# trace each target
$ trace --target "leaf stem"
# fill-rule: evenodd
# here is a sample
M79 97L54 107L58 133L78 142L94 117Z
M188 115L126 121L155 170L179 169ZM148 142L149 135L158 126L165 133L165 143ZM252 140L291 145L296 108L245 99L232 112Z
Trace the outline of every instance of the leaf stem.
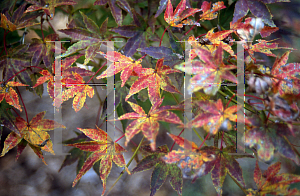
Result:
M44 43L44 38L43 25L43 20L44 22L43 16L45 15L41 15L41 30L42 36L42 40Z
M6 47L6 36L8 33L4 28L4 32L3 39L4 47L6 54L7 56L8 54Z
M22 103L24 107L26 117L27 123L28 125L29 123L28 116L27 112L26 107L22 98L22 96L17 86L16 85L16 89L20 97Z
M159 46L161 46L162 40L164 36L165 33L170 26L169 26L166 28L165 29L160 40L160 42Z
M175 144L175 142L174 140L172 147L171 146L170 150L171 152ZM183 128L182 131L177 135L180 136L184 130Z
M202 142L198 149L200 149L203 145L204 143L205 145L205 142L209 136L210 134L210 133L209 131L207 135L204 140L203 142L202 140Z
M5 81L5 83L6 83L12 79L20 73L25 71L29 68L30 68L34 67L39 69L42 70L43 70L43 69L37 66L29 66L31 67L27 67L21 70L15 74Z
M129 161L126 166L128 169L128 167L131 163L136 155L145 137L143 137L139 144L134 153ZM110 188L106 194L104 195L107 196L112 189L113 189L116 184L120 179L124 173L125 169L125 167L122 172L121 172L119 176L112 186Z
M248 195L248 191L244 188L243 189L242 185L240 185L240 183L236 181L237 180L233 178L229 172L228 173L229 175L232 179L239 187L246 195Z
M96 75L107 63L106 61L97 71L98 72L94 72L96 73L85 83L88 84Z
M205 141L199 134L195 129L196 128L192 128L192 129L199 139L203 142L204 142L204 145L207 146L207 143L206 145ZM178 100L176 98L173 93L171 93L172 97L173 97L177 104L179 104ZM187 120L187 117L186 118Z
M46 19L49 25L52 29L56 35L58 35L52 25L49 21L48 17L50 16L46 16Z
M121 137L116 140L115 139L115 144L117 142L125 136L125 135L124 133Z

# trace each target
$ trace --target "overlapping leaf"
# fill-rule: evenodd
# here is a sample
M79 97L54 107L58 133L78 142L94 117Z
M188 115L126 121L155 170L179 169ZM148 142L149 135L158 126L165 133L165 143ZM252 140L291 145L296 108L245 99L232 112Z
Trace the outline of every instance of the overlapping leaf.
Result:
M131 8L129 4L126 0L96 0L94 3L94 5L106 5L108 3L112 14L118 26L121 26L123 21L122 15L122 9L124 10L130 14L132 16ZM121 9L119 8L123 8Z
M1 102L5 99L8 104L13 106L19 110L22 111L21 107L19 103L19 99L17 94L15 90L11 87L20 86L28 86L26 85L18 82L14 82L10 81L6 83L7 84L1 82L0 85L0 102Z
M183 20L186 18L200 11L201 11L201 9L191 8L186 8L186 0L181 0L179 4L177 6L173 14L173 7L170 0L168 0L168 5L167 3L166 10L164 16L165 21L170 25L173 27L178 27L180 28L184 26L182 25L201 25L190 19Z
M245 188L245 184L242 173L242 170L239 164L235 159L235 155L231 155L228 153L236 153L236 149L235 146L227 146L227 147L220 150L216 153L216 159L214 163L214 167L211 172L211 177L216 190L220 196L221 194L222 196L222 188L226 175L228 174L238 182ZM241 157L250 157L254 157L249 155L244 155ZM237 158L241 158L240 154Z
M256 164L254 172L254 180L257 186L257 190L250 190L248 195L247 196L255 195L264 196L268 194L275 195L299 195L300 191L297 188L291 189L289 187L290 184L300 182L300 176L292 174L282 173L284 174L278 174L278 171L279 173L281 167L281 163L277 162L268 167L268 168L263 174L258 165L258 161L256 161Z
M206 146L200 149L198 149L197 145L193 142L187 140L181 137L171 134L168 135L181 147L186 149L184 150L173 150L163 157L163 159L166 163L171 164L176 163L182 171L184 178L192 178L194 182L198 177L203 176L207 174L212 170L214 166L213 162L215 161L217 148L213 146L208 147Z
M94 74L94 72L84 69L77 67L73 67L71 66L78 58L82 56L81 54L77 55L76 55L69 57L66 58L61 61L61 78L62 88L66 87L67 83L72 83L76 82L76 78L74 77L73 73L76 73L81 76L90 76ZM58 91L55 95L54 88L54 72L53 74L48 71L48 70L44 70L39 73L43 75L42 76L38 78L36 84L32 87L34 88L48 81L47 86L47 90L51 98L53 99L55 107L59 108L61 104L58 99L54 100L56 99L54 98L59 96ZM54 62L52 69L53 73L55 69L55 64ZM82 80L79 81L82 82Z
M201 89L207 94L215 95L219 88L221 83L224 79L232 82L237 83L236 76L232 72L228 71L237 67L233 65L225 65L223 62L223 52L221 47L218 47L214 56L208 51L200 48L195 51L198 56L202 61L196 60L191 61L191 68L186 68L183 64L174 67L189 74L195 74L190 82L189 89L189 93L195 92Z
M203 20L212 20L216 18L217 18L218 12L220 10L226 8L226 6L224 6L224 2L222 1L217 2L212 5L212 9L211 6L211 2L204 1L202 4L201 9L203 13L200 15L200 19Z
M43 61L43 62L47 68L50 67L53 62L52 54L53 55L55 51L55 43L52 41L56 41L58 39L58 35L56 34L51 34L47 36L46 36L44 40L39 39L35 38L32 39L32 42L29 47L27 51L28 52L33 54L32 58L31 59L31 66L39 66L42 59Z
M38 24L34 21L32 21L40 15L38 14L24 14L24 11L27 4L25 3L24 3L13 12L12 16L9 15L7 11L4 15L2 12L1 17L1 27L9 31L13 31Z
M130 141L132 137L142 131L143 135L151 142L151 149L154 150L156 149L156 137L158 133L159 129L159 125L158 121L162 121L170 123L181 124L183 124L182 123L179 117L175 114L167 110L177 109L181 109L177 106L169 106L171 105L159 107L162 103L163 99L161 99L154 103L151 108L148 114L146 114L144 110L139 105L129 102L127 102L131 105L132 109L136 112L127 113L119 117L119 120L130 119L134 119L134 121L132 122L127 126L125 135L126 137L125 145L126 147L129 141Z
M107 178L110 173L112 166L113 161L117 166L121 167L125 167L129 173L130 173L126 167L125 159L121 153L127 151L123 147L113 141L106 132L97 127L97 129L85 129L77 128L81 131L87 136L94 141L88 141L79 143L71 144L67 144L68 146L72 146L80 149L84 151L92 152L87 159L73 182L73 188L81 178L97 161L101 160L100 163L99 173L103 184L103 190L102 195L104 195L106 188L106 182Z
M96 78L99 79L107 77L110 77L120 72L121 72L121 76L122 83L121 87L122 87L126 84L125 83L133 73L133 72L138 73L140 72L142 68L141 61L134 61L131 57L127 57L118 52L112 51L114 52L108 51L105 57L108 60L114 62L111 66L108 67L106 71L104 71L101 75Z
M148 47L139 49L140 52L143 52L152 57L156 59L159 59L164 58L164 62L166 66L167 65L171 67L178 62L179 62L179 58L178 57L170 48L162 46L158 47L155 47L152 46Z
M65 53L60 56L64 57L83 49L86 49L85 54L85 59L84 64L87 64L90 60L94 58L99 50L102 43L102 34L99 27L94 21L89 18L82 12L80 12L84 22L86 29L85 29L78 27L68 29L64 29L60 30L59 31L66 34L72 38L79 41L74 44L68 48L68 49ZM103 24L107 23L104 20Z
M225 109L224 108L221 99L219 99L216 103L209 101L200 101L196 103L200 106L199 107L205 112L202 112L196 116L196 117L186 124L187 127L200 127L204 126L204 129L212 134L216 134L221 127L225 129L226 130L231 130L232 128L230 121L236 122L237 120L237 115L235 114L241 107L236 106L232 106Z
M52 141L50 139L50 135L46 131L52 130L58 128L64 128L66 127L52 120L47 119L43 119L46 113L45 111L38 114L28 123L21 117L17 117L14 123L15 127L12 127L8 124L3 124L11 129L17 129L20 134L19 135L15 132L11 132L6 139L4 143L4 147L1 156L3 156L11 149L18 145L18 151L17 158L21 153L26 146L28 142L30 146L38 156L42 159L45 164L43 156L41 150L43 150L54 154Z
M146 23L146 21L140 21L135 12L133 12L135 21L135 24L133 25L125 25L114 28L113 28L110 30L120 34L121 35L129 38L127 41L127 42L124 47L124 55L131 58L138 48L142 48L146 47L146 36L145 38L146 32L145 34L146 29L145 25L141 25Z
M141 72L139 73L139 77L138 79L131 87L128 95L127 95L125 100L127 101L129 97L145 88L148 88L148 95L150 100L153 106L161 97L160 93L160 89L162 89L171 93L180 93L176 88L176 87L172 85L170 80L168 76L165 76L168 74L178 72L180 72L176 70L172 70L169 66L163 65L163 59L159 59L157 62L156 67L155 69L149 68L142 68Z
M32 4L34 4L27 8L26 12L32 12L40 10L43 10L46 14L52 18L54 17L55 11L55 7L61 6L64 5L73 5L77 4L77 2L70 0L25 0L28 2Z
M273 77L272 79L274 83L277 87L279 92L281 95L287 93L298 94L300 91L300 79L296 77L300 75L300 64L298 63L289 63L287 64L288 57L290 53L290 51L289 51L285 53L279 58L278 59L277 58L272 67L271 74Z
M300 163L300 161L297 150L293 147L287 138L290 134L289 128L286 124L276 123L270 123L265 125L260 121L258 117L249 119L252 123L252 127L245 132L245 144L251 148L255 146L257 151L258 157L265 161L269 161L273 159L274 155L275 148L281 155L294 161L298 166Z
M182 195L182 185L183 187L182 173L180 169L177 165L173 164L166 164L161 158L169 152L169 148L165 145L159 147L153 152L150 148L150 146L146 146L140 147L145 151L149 153L149 154L142 159L132 171L131 174L132 174L150 169L154 166L154 169L151 176L151 184L150 189L151 191L150 196L153 196L166 180L168 176L170 177L170 181L169 181L172 187L176 192L177 190L178 195Z
M71 80L73 81L72 84L66 84L70 87L68 89L63 91L62 94L62 101L66 101L69 99L74 97L72 106L76 113L77 112L83 107L83 106L86 100L86 96L88 96L91 98L93 97L94 93L94 88L87 84L85 84L85 82L81 76L81 75L75 72L73 72L73 77L74 75L75 80Z
M29 57L24 53L28 50L28 45L19 45L19 46L12 48L11 48L7 51L7 55L2 56L0 59L0 68L3 68L3 80L6 81L12 79L14 76L19 79L21 83L28 84L32 83L31 82L30 76L31 72L30 69L26 68L30 66L30 61Z
M245 16L248 12L250 10L253 15L259 18L263 18L261 19L267 24L272 27L275 27L275 25L272 19L272 15L271 15L270 11L266 5L266 4L278 2L291 2L288 0L240 0L236 3L234 12L233 23L234 23L241 18Z

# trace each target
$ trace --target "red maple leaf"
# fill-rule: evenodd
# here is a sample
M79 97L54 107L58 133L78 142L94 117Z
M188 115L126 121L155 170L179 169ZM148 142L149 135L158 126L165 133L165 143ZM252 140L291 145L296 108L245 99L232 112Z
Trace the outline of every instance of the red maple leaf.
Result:
M21 106L20 107L18 96L16 92L12 87L17 86L29 86L21 83L9 81L6 84L2 82L0 84L0 102L1 102L5 99L8 104L13 106L19 110L22 111Z
M197 102L197 105L205 112L202 112L196 116L196 117L186 124L187 127L200 127L204 126L204 129L208 132L213 133L211 134L216 134L221 127L226 130L231 130L232 128L230 121L236 122L238 118L237 117L236 112L242 107L235 105L224 109L221 99L220 99L215 103L211 101L201 101ZM240 117L243 119L244 121L244 117Z
M300 176L298 175L284 173L280 174L278 174L280 170L281 166L281 162L277 162L268 167L268 168L263 174L259 167L258 162L257 160L254 172L254 180L257 186L257 190L250 189L246 190L250 193L247 196L257 195L262 196L264 196L268 194L275 195L299 195L300 191L297 188L291 189L289 187L290 184L300 182Z
M182 25L201 25L190 19L183 20L186 18L200 11L201 11L201 9L191 8L186 8L186 0L181 0L181 1L177 6L174 13L173 12L173 7L170 0L168 0L168 2L164 16L165 21L170 25L173 27L178 27L180 28L184 26Z
M73 5L77 4L77 2L70 0L25 0L28 2L34 5L32 5L27 8L26 12L33 12L39 10L43 10L51 19L54 17L55 11L55 7L56 7L64 5Z
M178 106L165 106L159 107L162 103L163 99L159 100L153 104L148 114L146 114L144 110L139 105L129 102L128 103L130 104L132 108L135 112L127 113L121 116L120 116L118 120L130 119L134 119L134 121L132 122L127 126L125 135L126 137L125 145L126 147L128 143L132 137L142 131L143 135L151 142L151 146L152 150L156 150L156 137L158 133L159 129L159 125L158 121L162 121L170 123L181 124L183 124L182 123L179 117L175 114L167 110L178 109L179 109Z
M85 102L87 94L91 99L93 97L94 93L94 88L87 84L86 85L82 77L78 73L74 72L73 71L73 75L75 79L70 82L72 83L66 84L68 88L68 89L63 91L62 94L62 101L66 101L69 99L74 97L72 106L76 113L77 112L83 107L83 106ZM58 104L60 105L62 103L57 103ZM55 104L56 104L56 102L54 102Z
M162 89L171 93L181 93L177 90L175 86L173 86L168 76L165 76L168 74L178 72L180 72L176 70L172 70L169 66L163 65L163 59L159 59L157 62L156 67L155 69L149 68L142 68L139 74L139 76L138 80L133 83L127 96L125 100L127 101L129 97L145 88L148 88L148 95L150 100L153 105L155 103L161 98L160 89Z
M53 154L54 154L52 141L50 139L50 135L46 131L52 130L56 128L66 128L66 127L52 120L47 119L43 119L46 113L45 111L38 114L34 117L32 119L28 124L22 117L17 117L14 123L15 127L12 127L6 124L3 124L12 130L16 129L20 133L12 132L9 134L4 142L4 147L1 156L3 156L11 149L18 145L18 153L16 158L20 157L19 156L26 146L28 142L30 146L39 157L42 158L43 162L46 164L41 150L44 150Z
M206 94L215 95L220 87L222 80L228 80L232 82L237 83L237 78L232 72L228 71L237 67L234 65L225 65L223 62L223 51L221 47L218 47L216 51L214 57L209 51L199 48L195 50L195 51L198 56L202 61L196 60L191 61L192 68L190 69L185 68L184 64L179 65L174 67L189 74L195 74L190 82L189 89L190 92L195 92L199 90L203 89Z
M83 165L81 169L73 182L73 188L81 178L97 161L101 160L99 169L100 177L103 183L103 190L102 195L104 195L106 188L106 182L107 178L110 173L112 166L113 161L117 166L121 167L125 167L128 173L130 173L126 166L125 160L121 152L127 151L123 147L113 141L106 132L97 127L97 129L85 129L77 128L94 141L87 141L79 143L71 144L66 145L71 146L81 149L80 150L91 152L91 153Z
M121 87L122 87L126 84L125 83L133 73L134 72L138 73L141 72L142 66L140 63L141 63L141 59L140 61L134 61L131 57L127 57L118 52L112 51L114 52L109 51L105 56L106 59L113 62L113 64L107 68L107 70L103 72L100 76L97 77L97 79L105 78L106 77L110 77L120 72L121 72L121 76L122 83Z

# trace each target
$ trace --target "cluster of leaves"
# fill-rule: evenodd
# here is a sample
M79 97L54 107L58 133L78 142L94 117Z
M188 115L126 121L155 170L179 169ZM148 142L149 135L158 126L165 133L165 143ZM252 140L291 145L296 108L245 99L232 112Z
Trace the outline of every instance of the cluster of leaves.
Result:
M0 60L0 66L3 71L0 89L0 99L1 135L3 125L11 131L5 140L1 157L17 145L17 159L28 144L45 164L42 150L54 154L52 141L46 131L66 127L52 120L44 119L45 112L40 112L29 122L26 107L18 88L22 86L42 97L44 83L53 102L53 106L59 110L63 102L73 98L73 108L76 113L83 108L88 97L93 98L95 89L88 83L95 78L104 81L109 77L115 77L116 97L115 101L118 115L125 134L114 142L107 133L97 126L99 118L94 128L78 128L81 132L77 137L63 142L68 146L74 147L61 166L60 170L78 160L77 175L73 183L73 187L92 166L102 180L103 186L102 196L106 191L106 180L111 171L113 162L131 174L154 168L151 176L150 195L154 195L169 176L171 185L178 194L182 196L183 178L191 178L193 183L197 178L211 173L212 181L218 195L222 195L224 181L227 173L246 195L286 194L299 196L299 190L288 188L289 184L299 182L300 176L288 174L279 174L280 162L274 163L262 174L257 161L269 162L273 160L276 152L300 165L299 153L290 138L297 136L299 109L297 105L300 91L300 63L287 63L292 48L279 47L277 43L263 39L278 30L273 21L267 3L288 2L288 0L254 0L220 1L215 3L181 0L173 11L175 1L165 0L155 1L143 1L135 6L131 0L95 0L94 5L104 13L100 20L90 11L76 7L76 2L69 0L28 0L24 3L14 0L1 4L1 30L3 34L3 44ZM256 156L256 165L253 176L258 188L246 188L242 170L236 158L255 158L249 153L236 154L238 149L237 126L241 123L245 124L244 144L249 147ZM179 136L169 133L170 138L183 149L171 150L165 145L157 147L156 141L160 128L160 122L171 133L170 124L174 124L186 131L193 129L202 141L200 146ZM48 31L43 29L43 22L53 19L57 7L70 15L66 30L61 28L58 32L66 34L69 38L62 40L53 28ZM122 153L126 151L118 142L125 135L125 147L140 131L144 137L135 150L133 157L127 164ZM17 37L17 31L37 26L41 29L35 29L42 39L33 38L30 44L24 43L25 31L20 41L14 42L7 38ZM245 82L240 78L238 69L243 69L247 90L246 97L252 97L244 102L240 94L234 93L235 86ZM256 53L276 58L271 70L267 70L256 58ZM191 99L183 98L184 74L191 75L187 89ZM144 156L130 173L128 166L139 153ZM236 44L241 44L245 52L244 60L235 52ZM16 109L23 111L19 101L22 101L27 120L22 119ZM99 100L102 114L106 114L107 102ZM72 43L64 43L62 48L56 48L55 41L65 41L71 39ZM288 49L282 56L276 56L271 50ZM189 112L195 116L186 123L182 116ZM94 67L91 71L78 67L78 63ZM244 68L236 66L241 59L245 64ZM112 46L110 41L127 41L123 45L117 42ZM209 146L205 142L213 139L215 145ZM61 55L54 57L55 50L63 51ZM204 132L207 136L203 140L198 132ZM150 141L149 145L142 145L144 138ZM220 18L232 17L232 21L225 21ZM192 48L188 51L184 51L188 44ZM61 65L59 69L56 62L61 60ZM83 79L87 76L91 76L88 82ZM107 70L101 69L107 64ZM88 123L86 127L94 126ZM253 17L248 14L249 9ZM134 120L128 124L127 120Z

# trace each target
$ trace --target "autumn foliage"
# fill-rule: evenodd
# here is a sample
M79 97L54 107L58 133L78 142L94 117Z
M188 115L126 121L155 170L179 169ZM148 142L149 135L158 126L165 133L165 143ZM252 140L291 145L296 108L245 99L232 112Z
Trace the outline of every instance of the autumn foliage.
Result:
M67 127L52 120L44 119L45 111L39 113L29 121L26 107L19 89L23 88L42 97L43 91L47 91L57 112L65 102L71 98L73 111L88 110L86 104L94 95L97 90L93 82L107 83L107 78L114 77L116 119L122 122L123 136L114 141L102 127L106 123L112 123L106 118L112 114L107 111L107 101L100 101L100 108L96 125L88 121L85 127L78 128L77 137L63 141L65 145L73 148L69 151L72 155L66 156L60 170L78 160L77 175L72 186L76 186L83 175L93 167L101 179L103 186L102 195L108 194L113 187L106 188L106 182L114 164L124 169L120 175L128 174L132 175L152 168L150 195L154 195L167 179L177 195L182 195L184 179L188 179L193 182L206 175L210 175L217 194L222 196L225 177L229 176L246 195L300 195L300 189L290 188L290 184L300 182L300 176L294 174L280 173L281 163L278 159L286 159L299 166L300 162L300 155L294 142L299 136L300 64L296 62L288 62L290 53L297 48L282 46L274 40L267 38L280 29L274 23L268 4L282 2L290 0L244 0L222 1L171 0L143 1L139 2L132 0L96 0L92 6L104 13L99 21L92 10L78 8L79 1L65 0L27 0L25 1L3 1L1 9L1 31L4 39L0 49L0 67L2 71L0 91L0 136L4 128L11 132L2 140L3 146L1 157L13 148L17 148L16 161L28 144L37 156L45 163L43 151L55 154L52 141L47 131ZM244 158L251 158L256 160L253 177L256 187L246 184L243 175L243 169L238 161ZM50 22L58 10L68 14L69 20L66 29L54 30ZM29 43L23 42L27 29L34 29L41 39L35 38ZM157 145L159 132L166 135L174 145ZM144 137L134 149L131 144L134 136L139 134ZM134 150L131 160L126 162L123 153ZM271 164L266 171L261 171L258 162ZM182 136L187 132L196 136L191 142ZM55 43L62 41L61 54L54 54L58 49ZM131 171L128 169L134 158L137 165ZM269 69L263 59L269 59L273 64ZM42 27L46 22L51 25L47 31ZM25 112L26 119L20 118L20 112ZM242 94L238 94L241 85L245 87ZM60 70L57 70L57 60L61 61ZM125 136L125 145L118 143ZM14 42L10 40L16 36L20 41ZM114 46L110 45L108 41L114 41ZM241 46L242 50L236 50ZM242 151L244 145L246 150Z

